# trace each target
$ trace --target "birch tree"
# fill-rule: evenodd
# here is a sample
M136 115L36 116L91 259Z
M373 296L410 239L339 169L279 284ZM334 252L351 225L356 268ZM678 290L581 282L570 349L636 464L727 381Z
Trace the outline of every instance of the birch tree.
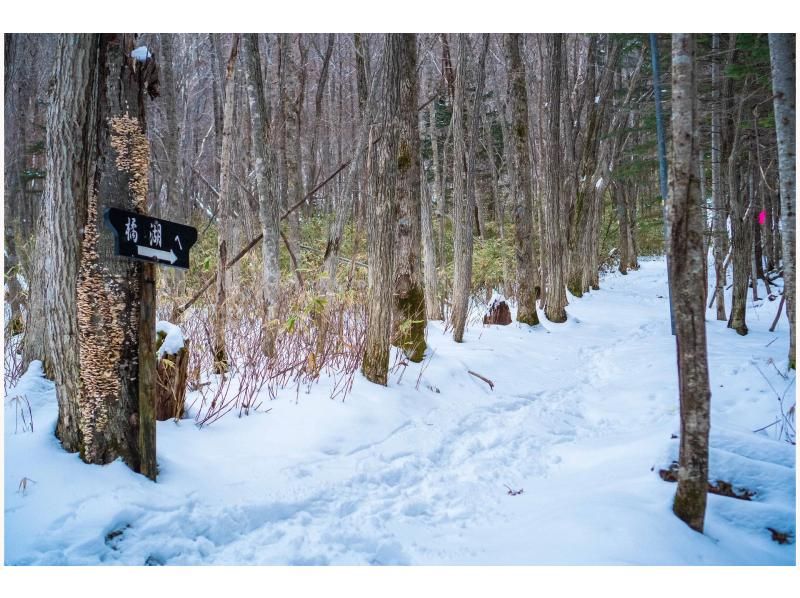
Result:
M795 240L796 198L795 93L795 34L769 34L772 79L779 165L781 211L781 231L783 262L784 293L786 297L786 310L790 327L789 367L794 369L796 356L795 301L795 259L796 253Z
M280 217L275 178L272 166L274 161L270 148L269 119L262 73L261 59L257 34L245 34L244 41L247 64L247 82L251 121L251 128L259 204L259 214L262 232L263 286L263 293L266 312L263 324L263 350L267 356L274 356L275 331L277 320L277 306L280 288L280 271L278 259L280 227Z

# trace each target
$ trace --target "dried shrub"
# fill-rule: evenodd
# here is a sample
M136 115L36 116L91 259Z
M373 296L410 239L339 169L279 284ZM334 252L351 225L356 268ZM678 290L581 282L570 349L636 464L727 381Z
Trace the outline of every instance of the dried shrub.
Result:
M22 347L23 334L12 335L7 328L4 335L4 388L6 396L11 388L15 387L24 372L24 367Z
M263 401L275 399L280 392L293 388L296 401L302 392L309 393L312 386L324 380L331 399L344 400L352 388L355 375L360 369L366 333L366 311L363 294L351 289L335 294L322 294L319 290L301 291L291 282L283 285L274 321L267 320L260 283L243 285L232 285L227 304L226 339L230 372L223 374L213 374L212 329L213 309L207 305L195 308L186 313L182 327L184 335L192 349L189 359L187 386L192 395L187 402L198 426L210 425L231 412L243 416L263 407ZM264 351L266 336L274 337L274 352L270 358Z

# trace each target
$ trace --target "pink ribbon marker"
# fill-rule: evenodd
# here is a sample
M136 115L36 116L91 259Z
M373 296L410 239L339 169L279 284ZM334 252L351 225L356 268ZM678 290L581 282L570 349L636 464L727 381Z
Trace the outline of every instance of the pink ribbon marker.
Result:
M764 225L766 221L766 214L765 210L762 210L758 215L758 222L760 225Z

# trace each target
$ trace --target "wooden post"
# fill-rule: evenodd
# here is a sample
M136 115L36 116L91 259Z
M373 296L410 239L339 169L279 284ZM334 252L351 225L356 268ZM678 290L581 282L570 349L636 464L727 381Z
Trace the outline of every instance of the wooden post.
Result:
M155 285L155 263L144 262L140 279L141 289L141 299L139 337L139 373L138 377L139 409L139 435L140 473L155 481L157 473L156 452L156 430L155 407L156 372L155 347L155 316L156 308Z

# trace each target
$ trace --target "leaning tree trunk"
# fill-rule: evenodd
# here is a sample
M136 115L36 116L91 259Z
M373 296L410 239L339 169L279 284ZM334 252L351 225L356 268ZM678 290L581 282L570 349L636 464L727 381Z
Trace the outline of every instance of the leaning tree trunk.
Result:
M275 352L275 339L277 320L277 309L280 287L279 249L280 229L280 217L275 179L272 167L273 161L270 148L269 119L262 73L261 59L258 43L258 33L245 34L244 40L247 64L246 72L251 121L251 130L259 203L259 215L262 231L263 293L266 312L263 327L262 347L265 354L271 357Z
M672 55L672 120L673 154L669 203L670 232L668 250L675 318L681 421L678 485L673 507L675 514L693 529L702 533L706 506L709 452L710 396L706 343L703 264L706 258L703 252L704 212L699 190L696 161L700 140L697 124L697 93L694 62L694 36L689 34L673 34Z
M368 277L367 302L367 327L362 371L366 378L376 384L387 385L394 279L394 255L395 243L398 140L399 133L401 49L402 43L400 34L387 34L384 47L383 66L383 95L380 108L382 127L372 126L370 132L368 159L368 173L371 191L367 207Z
M534 326L539 324L536 308L537 265L535 261L533 240L532 193L528 147L528 101L525 74L525 67L521 59L521 34L508 34L505 41L508 76L508 99L511 111L510 138L514 163L514 172L516 176L514 221L515 225L515 247L517 274L517 300L518 306L517 321Z
M564 258L567 254L567 245L563 225L565 221L564 206L565 201L562 190L561 121L560 117L562 65L562 34L552 34L547 36L548 55L549 61L547 77L547 140L546 159L547 163L546 178L546 196L544 204L544 236L542 240L544 250L548 284L544 290L544 311L549 321L556 322L564 322L567 318L565 307L567 303L565 288L564 265Z
M397 204L398 208L395 269L395 308L394 331L395 342L402 348L408 359L414 362L422 361L426 349L425 332L427 322L422 277L421 248L421 227L420 144L419 133L416 34L400 34L400 124L397 163Z
M769 34L775 117L778 148L781 212L781 233L783 253L784 291L786 298L786 309L790 327L789 367L795 369L796 344L795 317L795 262L796 250L795 246L796 186L795 107L795 34Z
M234 34L226 70L221 163L218 214L218 263L216 286L216 301L213 328L213 343L214 372L218 374L227 372L229 367L225 336L227 313L227 296L226 281L228 254L227 241L231 224L231 191L233 187L231 175L233 148L233 127L235 68L239 44L239 34Z
M712 224L713 249L715 276L716 319L722 321L726 320L725 298L724 293L726 282L725 256L727 251L726 211L722 185L721 170L721 117L720 94L721 81L719 60L716 54L719 50L720 34L712 34L712 110L711 133L711 156L713 211Z
M55 80L48 112L47 164L48 172L42 222L46 240L38 249L46 255L41 279L46 286L45 303L48 314L47 339L59 406L56 434L67 451L79 451L83 460L93 463L108 463L120 457L136 472L143 468L140 434L139 379L143 376L139 340L143 264L116 258L113 237L103 224L103 210L111 205L132 211L145 211L150 152L145 133L145 91L155 98L159 90L154 60L136 61L130 56L134 46L134 36L122 34L83 35L61 34ZM134 237L150 233L131 227L127 233ZM155 371L154 355L148 370ZM83 229L83 240L76 232Z

